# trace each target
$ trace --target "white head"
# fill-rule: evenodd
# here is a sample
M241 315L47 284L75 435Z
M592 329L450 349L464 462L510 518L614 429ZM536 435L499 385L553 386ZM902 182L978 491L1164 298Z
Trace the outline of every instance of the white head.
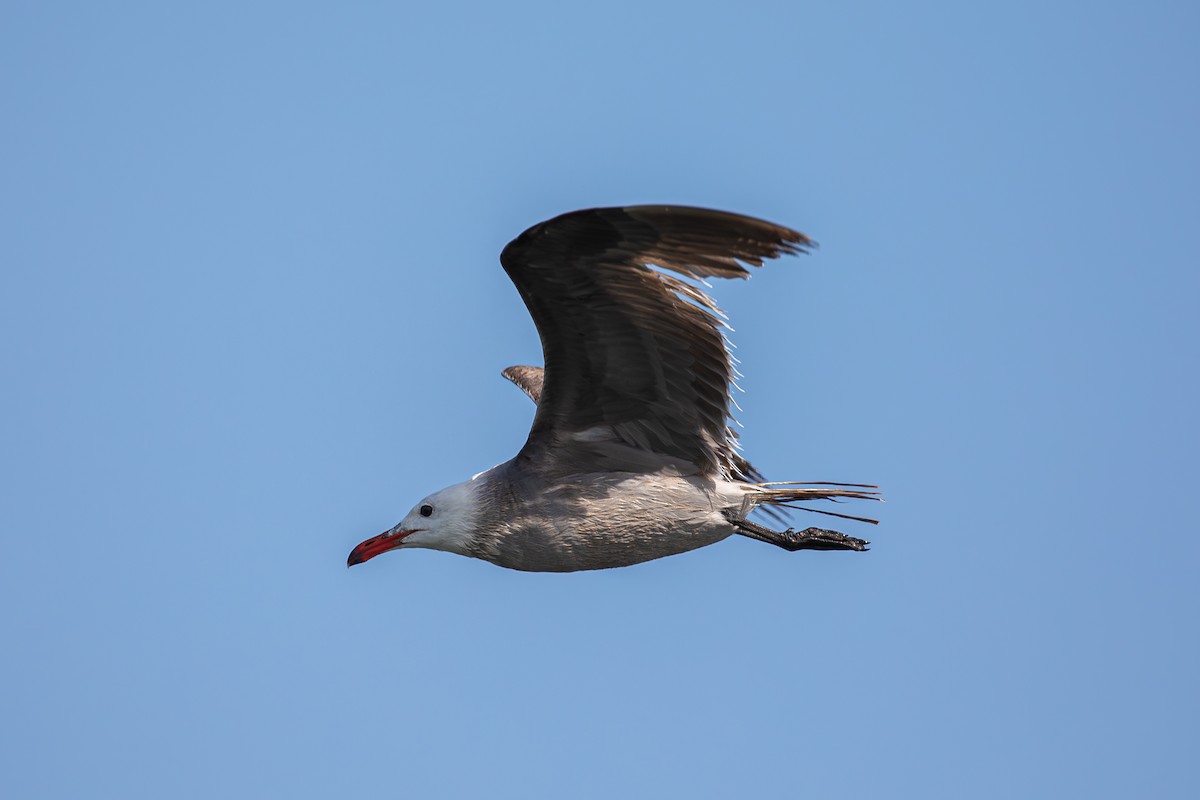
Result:
M416 547L441 550L469 556L468 547L473 530L478 506L477 495L479 485L473 477L468 481L450 486L424 498L393 528L356 546L348 557L348 567L358 564L389 550Z

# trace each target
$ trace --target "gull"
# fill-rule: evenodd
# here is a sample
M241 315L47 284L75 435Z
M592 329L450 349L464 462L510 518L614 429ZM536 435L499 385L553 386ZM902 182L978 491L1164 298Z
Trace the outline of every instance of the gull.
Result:
M347 562L350 567L392 550L427 548L473 557L515 570L561 572L622 567L696 549L738 534L789 550L867 550L867 541L823 528L777 530L747 517L757 509L778 521L782 510L795 508L873 523L870 519L795 505L806 501L879 498L872 485L823 482L768 482L739 454L731 413L734 370L721 311L699 285L712 278L745 278L766 259L806 252L814 243L802 233L751 217L694 207L650 205L573 211L531 227L506 246L499 259L531 314L541 339L545 367L513 366L501 372L537 403L528 440L513 459L425 497L394 527L353 547Z

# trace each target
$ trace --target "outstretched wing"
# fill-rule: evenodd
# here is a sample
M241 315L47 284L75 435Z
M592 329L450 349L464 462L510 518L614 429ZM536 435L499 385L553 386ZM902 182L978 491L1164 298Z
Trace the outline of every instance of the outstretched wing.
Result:
M735 475L737 465L729 427L731 366L718 309L710 298L693 285L650 267L656 267L692 278L744 278L765 259L803 251L812 241L798 232L760 220L719 211L675 206L641 206L574 211L529 228L503 250L501 261L528 308L540 334L546 366L538 409L528 440L517 459L550 473L601 470L646 471L673 467L682 474Z

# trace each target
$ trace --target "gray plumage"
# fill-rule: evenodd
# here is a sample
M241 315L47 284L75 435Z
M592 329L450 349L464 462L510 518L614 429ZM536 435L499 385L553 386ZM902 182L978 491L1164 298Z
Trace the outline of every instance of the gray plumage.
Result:
M875 500L874 487L848 484L770 484L737 452L730 417L732 367L719 310L706 293L663 270L688 278L744 278L765 259L804 252L813 243L801 233L756 219L722 212L675 206L644 206L576 211L531 227L505 248L500 259L534 319L542 341L545 367L511 366L502 373L534 400L538 408L526 443L514 459L423 499L396 527L355 547L347 563L355 564L391 549L418 547L447 550L523 571L568 571L623 566L690 550L739 533L790 549L865 549L865 541L822 529L775 531L746 518L757 507L792 507L793 502L850 497Z

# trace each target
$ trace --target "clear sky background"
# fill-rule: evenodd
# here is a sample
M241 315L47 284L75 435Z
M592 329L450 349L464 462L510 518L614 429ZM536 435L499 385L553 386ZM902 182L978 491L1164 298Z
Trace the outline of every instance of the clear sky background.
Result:
M0 504L0 792L6 797L574 797L1197 797L1198 635L1197 421L1200 11L1195 3L262 3L212 4L6 2L0 14ZM875 541L871 553L789 553L742 538L625 570L565 575L524 574L437 552L398 552L346 571L351 546L393 525L422 495L511 457L524 441L534 406L497 374L507 364L541 362L535 330L496 257L523 227L575 207L652 202L712 206L765 217L813 235L822 248L714 289L737 331L746 455L773 479L867 481L885 487L880 527L844 526Z

